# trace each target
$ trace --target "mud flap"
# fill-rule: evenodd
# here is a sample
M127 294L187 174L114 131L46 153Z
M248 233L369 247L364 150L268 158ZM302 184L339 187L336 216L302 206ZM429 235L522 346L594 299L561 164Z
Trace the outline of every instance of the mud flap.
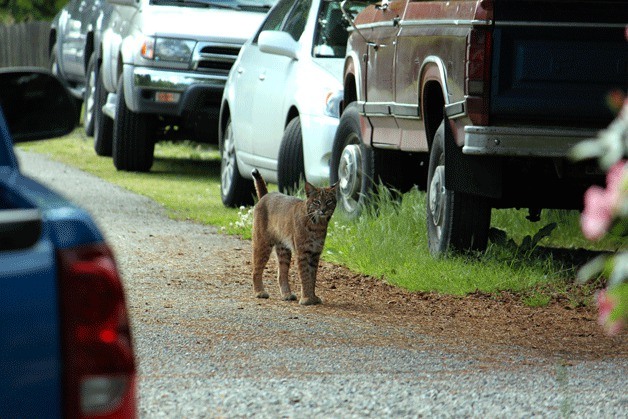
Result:
M449 121L445 115L445 164L447 168L445 175L445 185L447 189L464 193L498 199L502 197L502 161L499 157L479 156L470 156L462 153L462 148L457 146L454 140L453 133Z

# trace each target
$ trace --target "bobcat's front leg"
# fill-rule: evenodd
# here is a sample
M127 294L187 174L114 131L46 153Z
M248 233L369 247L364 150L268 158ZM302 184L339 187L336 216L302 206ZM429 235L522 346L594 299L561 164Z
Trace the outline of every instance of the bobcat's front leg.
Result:
M320 253L317 253L307 250L299 254L298 261L298 271L301 282L301 298L298 304L305 305L314 305L322 303L322 301L319 297L315 295L315 286L317 271L320 255Z
M292 253L290 249L282 245L276 245L275 249L278 261L279 268L278 269L278 281L280 288L282 299L286 301L291 301L296 300L296 295L291 292L289 281L289 271L292 255Z

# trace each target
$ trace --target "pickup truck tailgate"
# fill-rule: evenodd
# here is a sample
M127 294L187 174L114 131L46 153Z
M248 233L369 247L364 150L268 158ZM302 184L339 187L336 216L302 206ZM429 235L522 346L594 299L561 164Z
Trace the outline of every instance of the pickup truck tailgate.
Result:
M103 241L87 214L65 199L9 167L0 167L0 417L40 417L53 418L62 416L62 374L61 331L59 307L57 250L86 242ZM15 241L16 227L21 234Z
M584 1L580 2L554 1L496 1L494 15L493 50L490 110L492 123L505 124L523 124L576 126L598 128L608 125L615 115L607 104L606 97L611 91L625 89L628 78L628 42L625 37L626 17L628 13L628 1Z
M21 398L8 400L3 400L4 393L0 390L0 411L8 417L58 417L61 413L61 364L58 303L56 280L56 272L54 248L49 240L41 238L35 246L25 249L0 251L0 349L0 389L11 389Z

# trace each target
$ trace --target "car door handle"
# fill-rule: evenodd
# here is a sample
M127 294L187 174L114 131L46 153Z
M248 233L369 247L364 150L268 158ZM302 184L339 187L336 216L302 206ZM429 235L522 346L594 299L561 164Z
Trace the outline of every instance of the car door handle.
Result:
M239 74L242 74L244 71L245 70L241 67L240 66L237 70L238 75Z
M263 81L267 78L266 77L265 73L262 73L258 76L259 80Z

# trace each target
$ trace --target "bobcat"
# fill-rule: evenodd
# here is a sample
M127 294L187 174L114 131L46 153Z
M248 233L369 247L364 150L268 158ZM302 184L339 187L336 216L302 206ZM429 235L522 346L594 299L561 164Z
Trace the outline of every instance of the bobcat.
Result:
M268 193L267 185L258 170L254 169L252 173L259 200L254 209L252 242L253 246L253 280L254 292L258 298L268 298L268 294L264 289L262 278L264 269L274 246L278 261L278 281L283 300L296 300L296 295L291 292L288 275L293 251L296 256L298 273L301 283L301 297L299 301L301 305L321 304L321 300L315 293L315 284L319 260L324 245L329 221L336 206L336 186L318 188L307 182L305 184L306 200L276 192Z

